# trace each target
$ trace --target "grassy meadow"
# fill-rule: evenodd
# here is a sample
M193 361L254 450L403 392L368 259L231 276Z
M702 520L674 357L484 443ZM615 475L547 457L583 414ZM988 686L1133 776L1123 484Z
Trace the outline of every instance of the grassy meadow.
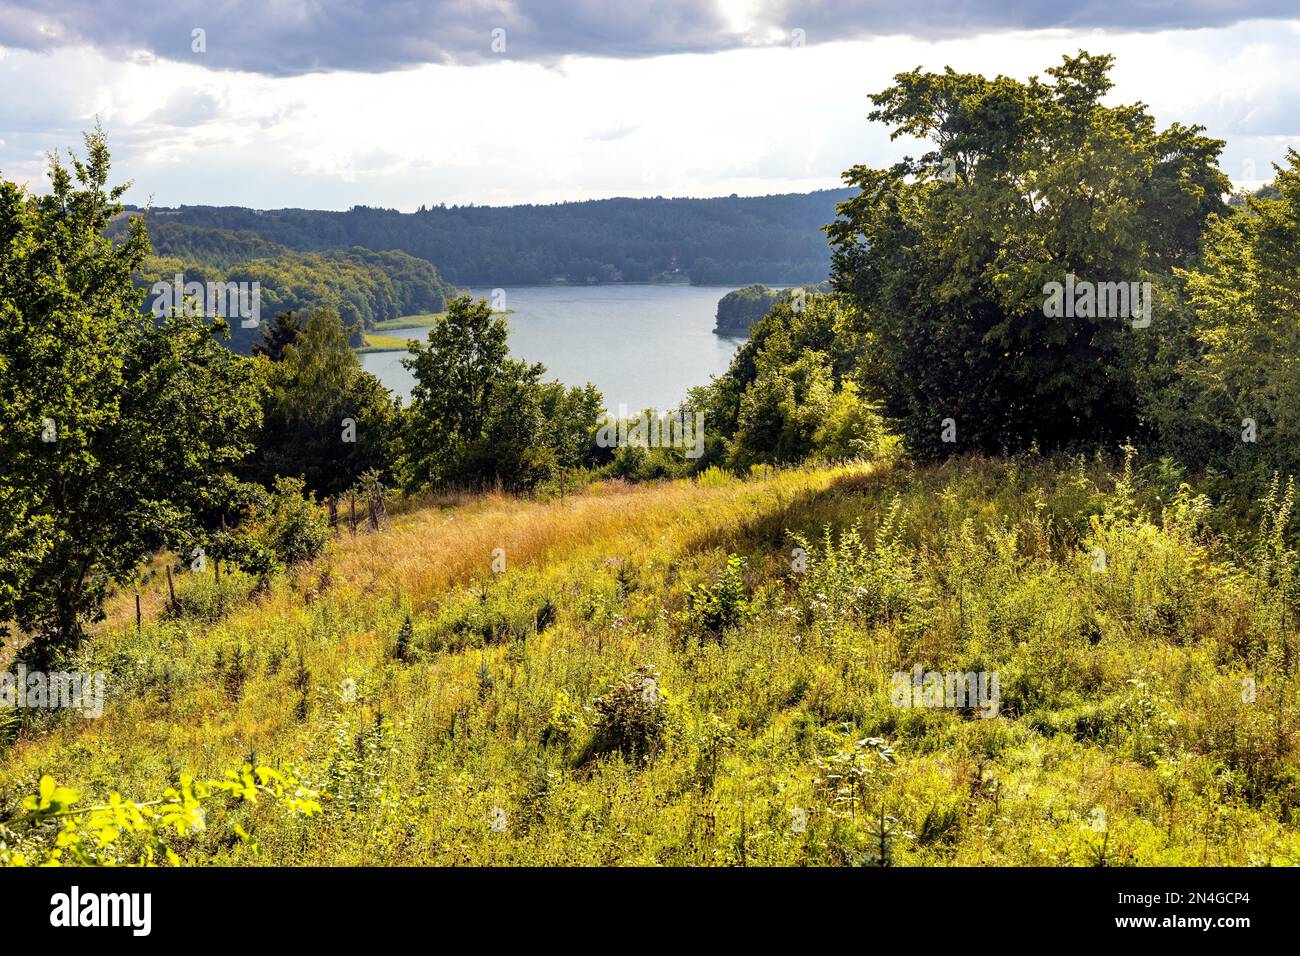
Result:
M375 329L380 332L397 331L413 329L424 329L434 324L440 319L447 315L446 311L414 314L387 320L381 320L375 323Z
M275 768L315 795L319 812L291 814L275 800L211 802L199 826L177 827L162 838L176 863L252 865L867 865L1278 865L1299 863L1294 621L1296 555L1280 543L1291 502L1281 487L1248 525L1232 522L1157 467L1108 459L956 459L942 466L848 465L635 485L601 482L562 499L485 495L422 500L394 510L383 531L340 536L323 558L259 588L241 573L177 575L177 606L169 606L160 559L142 583L143 628L137 634L133 594L117 593L80 666L108 672L109 701L102 717L38 716L0 727L0 815L9 852L32 864L58 857L59 820L11 824L44 775L78 791L82 803L156 800L184 774L215 779L244 764ZM890 676L920 663L924 671L996 672L1001 692L996 717L965 708L900 706L890 698ZM75 848L89 862L138 862L145 842L130 835Z
M429 312L375 322L374 331L365 331L364 336L365 344L355 350L359 354L397 351L406 352L412 341L420 341L429 326L446 316L446 312ZM390 334L385 333L398 333L411 330L412 335Z
M406 351L413 340L399 335L383 335L370 332L365 332L364 337L365 345L355 350L360 354L375 352Z

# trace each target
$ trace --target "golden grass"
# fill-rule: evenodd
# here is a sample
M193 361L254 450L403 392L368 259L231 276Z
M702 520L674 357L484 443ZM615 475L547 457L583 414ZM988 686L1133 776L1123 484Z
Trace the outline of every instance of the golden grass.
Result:
M186 644L219 644L235 635L271 635L299 630L310 620L322 572L329 570L329 605L353 609L358 602L383 610L401 602L415 609L432 609L452 588L492 578L493 550L504 547L508 569L536 566L551 561L582 567L601 560L672 554L688 544L737 529L749 519L800 494L822 492L847 479L879 473L881 465L848 465L834 468L773 471L768 479L705 486L690 480L645 484L600 481L562 503L530 501L502 494L457 495L393 518L380 534L339 534L326 559L291 574L290 579L205 630L191 632ZM249 745L268 749L298 732L284 707L273 722L248 719L248 707L231 710L211 686L191 688L185 710L189 719L201 721L201 731L154 727L154 742L170 753L208 757L202 765L216 767L215 752L237 761ZM113 702L99 720L62 722L43 735L20 737L6 757L11 765L72 746L85 735L101 739L136 735L154 705L147 701ZM352 660L373 660L390 636L370 629L347 632L338 643L312 648L329 674L343 676ZM134 628L134 591L122 590L111 596L96 634L105 643ZM150 561L140 588L146 623L156 622L168 598L164 566L169 554ZM472 677L479 663L466 656L464 672ZM183 573L174 576L178 589L189 583Z
M898 768L871 791L900 820L900 863L1086 865L1103 849L1088 823L1099 806L1110 819L1109 862L1236 865L1300 860L1300 842L1286 780L1296 776L1294 695L1276 697L1277 638L1251 603L1240 572L1151 524L1107 533L1116 575L1100 581L1087 571L1087 516L1105 509L1110 487L1102 468L975 460L933 469L859 465L774 472L768 477L635 485L601 482L560 503L489 494L414 500L399 507L382 533L341 536L319 563L298 569L214 622L157 620L167 585L155 562L144 585L145 633L136 637L131 592L115 594L91 650L123 688L99 720L64 719L29 728L0 756L0 809L14 805L44 772L94 795L155 796L181 772L212 776L245 760L302 767L309 782L332 793L325 818L291 824L265 808L238 818L260 841L257 855L222 841L216 817L210 835L178 846L186 862L305 864L623 864L854 863L870 840L870 820L835 810L816 783L815 761L863 735L887 735L899 752ZM908 512L904 547L916 574L916 618L797 624L788 532L863 524L868 538L897 493ZM580 708L640 664L657 667L675 728L663 754L645 766L612 759L579 766L543 739L560 694ZM912 660L998 666L1013 713L998 721L890 707L887 675ZM719 643L687 639L678 618L694 585L714 579L731 551L746 554L755 620ZM484 608L523 613L543 594L559 607L552 627L470 645L437 644L439 628ZM414 661L394 659L395 634L409 611L421 643ZM729 729L715 772L705 774L707 729L716 718ZM1232 650L1243 633L1275 649L1250 665ZM1239 675L1252 665L1260 682L1260 706L1242 704ZM522 822L504 837L485 825L497 805ZM789 833L790 808L809 809L808 834ZM357 701L339 698L344 677L357 681ZM1083 614L1094 616L1099 637L1081 637ZM493 574L493 550L504 549L508 572Z
M507 567L536 564L555 559L580 560L598 552L611 559L663 549L671 553L693 538L729 533L753 515L779 504L783 497L825 489L846 476L871 473L873 466L848 466L843 468L775 473L766 481L710 487L686 481L627 486L620 482L601 483L561 503L529 501L491 494L460 508L423 510L394 520L384 534L342 541L332 568L339 580L365 594L406 596L414 600L430 600L449 587L490 574L494 549L504 549Z
M364 335L365 345L356 350L360 353L392 351L406 351L414 338L379 334L367 331Z

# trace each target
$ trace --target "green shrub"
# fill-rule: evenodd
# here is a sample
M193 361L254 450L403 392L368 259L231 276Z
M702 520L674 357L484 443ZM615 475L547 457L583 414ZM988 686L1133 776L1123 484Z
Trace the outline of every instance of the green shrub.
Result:
M262 518L259 538L285 566L315 559L322 553L329 538L329 520L313 499L304 494L304 483L301 478L276 478L269 512Z
M219 579L212 573L192 572L180 577L177 582L175 603L169 606L164 613L170 617L186 618L211 623L219 620L230 610L246 601L256 584L248 575L238 572L227 572Z
M549 593L534 589L533 583L526 576L506 576L492 583L464 590L443 605L433 622L430 640L433 649L447 648L455 651L466 647L500 643L512 640L524 640L553 626L558 618L559 607Z
M547 721L541 733L541 740L544 745L555 745L567 751L574 741L588 728L581 709L573 703L568 694L561 690L557 693Z
M600 755L616 752L633 761L648 758L660 749L665 740L669 719L667 700L659 687L657 671L653 667L642 665L616 683L610 690L592 701L592 708L595 714L592 739L584 756L584 761Z
M405 662L410 660L413 655L414 626L411 617L408 611L398 632L394 648L394 656L397 660Z
M918 602L922 589L912 558L902 540L902 508L900 499L896 496L885 513L871 547L864 541L857 522L836 536L826 526L820 546L812 545L800 534L791 534L791 538L803 553L803 569L798 578L798 593L807 621L835 621L846 617L872 621L898 617Z
M726 631L743 624L749 619L751 610L744 574L746 563L745 558L730 553L724 570L714 584L698 584L688 595L684 620L689 630L706 637L720 639Z
M209 811L220 803L254 805L260 800L279 804L290 815L307 817L321 813L321 795L300 785L292 773L244 764L239 771L228 770L223 778L203 781L181 774L178 787L166 789L160 799L141 802L126 800L114 791L105 802L79 807L84 800L79 790L58 785L53 777L42 775L37 794L23 799L21 812L3 826L7 839L0 841L0 866L55 865L97 866L130 864L155 865L164 862L179 865L183 861L172 845L182 844L187 837L205 831ZM249 843L249 834L236 823L233 836L240 842Z

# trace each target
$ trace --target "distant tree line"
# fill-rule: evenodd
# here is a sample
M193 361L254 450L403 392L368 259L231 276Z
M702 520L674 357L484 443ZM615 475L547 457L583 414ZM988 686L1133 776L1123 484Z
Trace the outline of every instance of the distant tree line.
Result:
M687 279L696 284L734 284L758 281L787 284L824 281L830 264L823 228L849 191L841 189L800 194L702 199L615 199L547 205L423 207L414 214L361 206L342 212L293 209L258 211L240 207L183 206L178 210L156 210L150 214L150 234L155 254L229 267L227 248L264 258L266 243L301 252L341 249L399 250L434 264L446 280L459 286L534 284L562 279L571 283Z

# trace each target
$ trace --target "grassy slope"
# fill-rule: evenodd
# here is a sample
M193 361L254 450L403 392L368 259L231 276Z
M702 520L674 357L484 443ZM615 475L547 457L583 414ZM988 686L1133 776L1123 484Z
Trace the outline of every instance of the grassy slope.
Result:
M115 604L92 653L119 694L100 720L65 719L26 732L0 759L0 812L12 809L46 772L97 797L113 789L141 799L158 794L181 771L214 776L244 760L296 765L308 781L332 794L323 817L285 822L272 806L209 822L207 833L175 842L183 860L280 864L492 863L733 864L856 863L872 847L871 822L881 809L890 817L897 863L1022 864L1298 863L1293 649L1267 590L1190 531L1190 509L1170 510L1165 524L1123 520L1126 499L1097 465L972 461L919 472L862 466L786 472L767 480L596 487L561 504L490 497L438 503L396 517L384 533L341 540L330 557L208 624L196 616L159 622L158 579L149 587L143 638L134 635L125 601ZM640 664L657 667L673 728L663 751L643 767L614 756L577 766L587 729L556 739L559 694L582 706ZM897 547L869 550L846 592L857 611L833 610L791 568L789 531L861 525L869 543L896 494L902 508ZM1003 714L987 720L949 710L906 710L890 705L888 676L917 662L937 670L998 670ZM717 641L695 639L680 618L690 586L716 579L730 551L746 556L755 620ZM818 784L828 760L868 734L888 739L896 764L872 763L852 807ZM395 660L394 640L407 610L415 621L415 661ZM211 581L183 580L187 606L201 610L213 597ZM254 834L256 852L229 836L236 821ZM1107 572L1091 571L1091 548L1106 548ZM536 632L548 597L557 609L555 624ZM490 572L494 548L505 548L506 573ZM1253 703L1240 692L1247 673L1259 682ZM504 833L490 827L498 806L509 823ZM238 574L225 580L228 596L246 586ZM806 833L791 826L795 810L807 812ZM484 644L478 634L516 633Z

